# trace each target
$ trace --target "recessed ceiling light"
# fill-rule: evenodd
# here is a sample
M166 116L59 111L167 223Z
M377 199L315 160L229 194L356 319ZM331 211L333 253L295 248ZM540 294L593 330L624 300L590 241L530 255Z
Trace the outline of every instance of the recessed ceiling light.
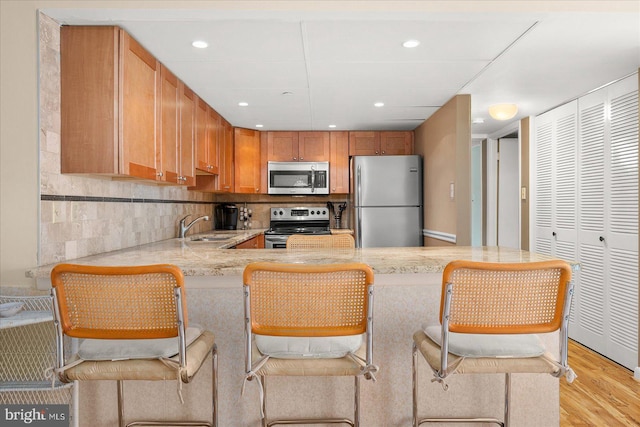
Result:
M264 126L261 124L256 124L256 128L261 128Z
M476 118L472 120L472 124L482 124L486 121L482 118Z
M378 107L383 107L385 105L384 102L377 102L373 104L375 105L373 106Z
M208 47L208 43L202 40L196 40L192 42L192 46L194 47L203 49Z
M246 102L240 102L239 101L238 106L240 106L244 107L250 105Z
M420 41L413 39L405 41L402 45L406 48L412 48L416 47L420 45Z
M336 128L336 125L335 124L331 124L327 127L332 128Z

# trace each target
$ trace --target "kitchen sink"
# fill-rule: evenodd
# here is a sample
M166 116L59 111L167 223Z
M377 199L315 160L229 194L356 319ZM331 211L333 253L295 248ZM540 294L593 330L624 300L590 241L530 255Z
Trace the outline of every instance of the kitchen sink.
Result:
M197 236L199 237L194 237L190 239L191 241L214 242L218 242L228 240L232 237L230 236Z

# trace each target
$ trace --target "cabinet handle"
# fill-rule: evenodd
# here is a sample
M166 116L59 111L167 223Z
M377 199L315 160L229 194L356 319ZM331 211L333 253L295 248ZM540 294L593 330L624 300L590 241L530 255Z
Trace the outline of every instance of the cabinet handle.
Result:
M383 156L385 153L385 151L382 151Z
M257 194L259 192L259 188L256 188L255 192L256 191Z
M300 157L300 160L304 160L303 157Z
M380 153L377 151L375 151L376 156L378 154Z
M297 158L295 157L293 157L293 160L297 160Z
M602 236L600 236L599 239L600 242L604 242L605 240L606 239Z
M163 175L163 173L162 172L158 172L157 175L158 177L162 177Z

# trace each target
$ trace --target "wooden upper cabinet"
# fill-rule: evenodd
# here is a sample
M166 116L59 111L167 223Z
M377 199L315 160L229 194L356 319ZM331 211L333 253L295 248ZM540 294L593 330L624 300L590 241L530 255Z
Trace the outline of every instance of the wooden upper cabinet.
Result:
M374 131L356 131L349 133L349 151L350 155L406 155L413 154L413 131L384 131L380 132Z
M180 83L180 125L179 148L179 156L180 178L181 184L189 186L195 185L195 126L196 104L197 98L192 90L187 87L184 83Z
M157 160L160 78L160 63L125 32L117 27L91 26L62 26L61 34L61 173L86 173L133 177L153 180L157 180Z
M298 161L298 155L299 157L298 148L298 132L270 131L267 134L267 148L268 152L267 157L267 161L289 161L287 162Z
M329 161L330 149L329 132L300 132L278 131L269 131L267 134L267 161L286 161L290 162L305 161Z
M330 157L330 132L298 132L298 155L299 161L329 161Z
M331 194L348 194L350 190L349 183L349 174L350 170L349 159L349 133L345 131L339 131L337 132L330 132L330 177L329 181Z
M181 183L179 168L179 118L180 110L179 106L180 98L178 78L165 67L161 65L160 72L160 141L158 153L159 157L158 162L160 166L158 170L158 180L176 184Z
M414 148L413 131L382 131L380 134L380 149L382 155L408 155L413 154Z
M122 135L120 142L121 156L120 163L120 170L126 175L150 179L159 179L157 168L158 136L155 131L158 127L158 106L160 72L160 63L146 50L123 30L119 29L121 58L122 77L119 86L119 92L123 103L119 109Z
M234 158L234 131L232 125L223 118L219 129L220 149L220 171L218 179L218 184L216 190L222 192L234 192L234 186Z
M357 131L355 132L349 132L349 154L353 156L356 155L380 155L380 137L379 132L369 131Z
M202 99L198 99L198 103L196 115L196 169L201 172L205 172L211 174L218 174L220 165L220 148L221 142L220 138L221 116Z
M261 177L260 131L241 128L234 128L234 143L235 193L244 193L253 194L260 193Z

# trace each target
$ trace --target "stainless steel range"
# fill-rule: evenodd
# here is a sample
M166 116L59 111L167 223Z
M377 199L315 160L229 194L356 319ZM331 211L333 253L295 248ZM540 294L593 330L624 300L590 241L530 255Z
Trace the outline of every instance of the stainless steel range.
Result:
M265 232L265 248L286 248L286 241L289 236L293 234L315 234L317 235L330 234L330 218L328 209L325 207L298 207L288 208L271 208L270 229Z

